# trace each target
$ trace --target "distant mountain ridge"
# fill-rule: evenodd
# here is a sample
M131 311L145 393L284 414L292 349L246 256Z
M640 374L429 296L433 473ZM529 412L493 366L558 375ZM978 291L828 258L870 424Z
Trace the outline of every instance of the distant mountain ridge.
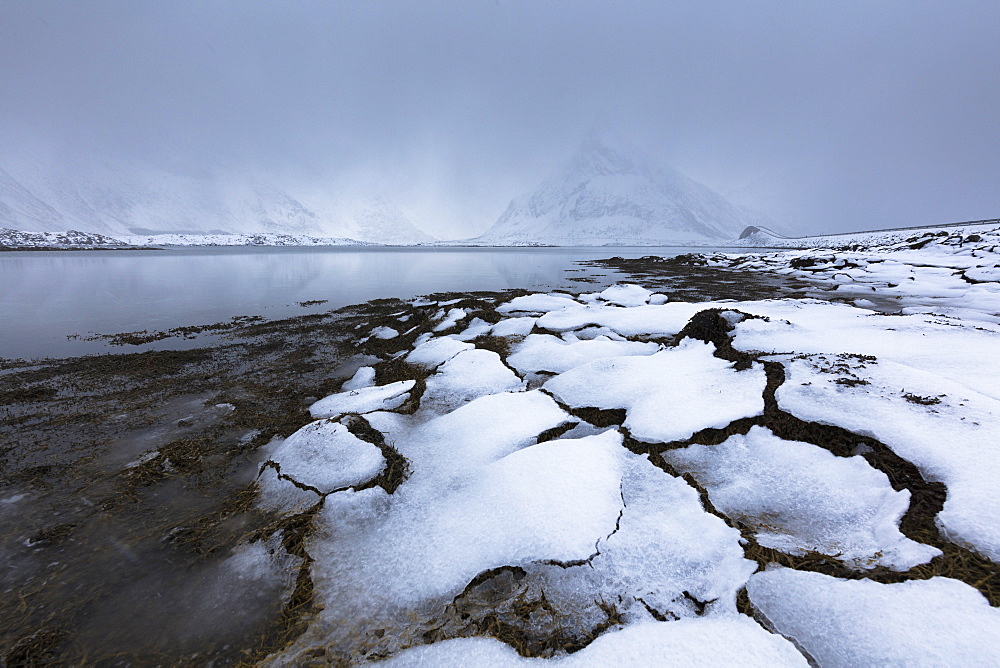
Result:
M0 228L0 249L40 249L44 248L85 249L125 248L131 245L121 240L94 233L86 233L73 230L62 232L49 232L35 233L5 228Z
M733 204L714 191L669 168L660 166L612 131L591 132L571 159L532 192L513 199L507 209L487 232L470 242L485 245L643 245L711 243L735 239L748 225L761 222L762 217Z
M0 163L0 227L38 233L72 229L112 236L175 234L191 238L201 234L274 235L302 235L391 244L414 244L435 240L415 226L399 208L383 197L345 196L343 200L316 196L312 202L294 195L278 185L258 178L227 175L183 175L143 165L60 162L56 167L44 160L21 156Z
M238 166L203 165L162 167L92 155L74 160L24 152L0 154L0 227L31 233L55 233L73 229L141 244L286 244L300 238L305 245L359 243L412 245L436 241L419 229L398 206L372 189L349 191L266 178ZM533 191L514 199L489 230L477 238L446 242L439 245L709 245L734 240L750 225L783 229L764 215L730 201L713 190L655 162L612 130L592 131L569 160Z
M267 233L229 234L198 233L190 234L180 233L145 235L122 235L114 237L94 233L71 230L63 232L29 232L0 227L0 250L39 250L43 249L74 250L130 249L169 246L379 246L374 242L362 242L347 238L319 237L300 234Z

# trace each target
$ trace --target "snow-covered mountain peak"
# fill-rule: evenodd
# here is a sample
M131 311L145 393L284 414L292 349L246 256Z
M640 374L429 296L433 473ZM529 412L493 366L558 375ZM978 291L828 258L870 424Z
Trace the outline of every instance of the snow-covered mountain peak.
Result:
M563 245L609 245L706 244L736 238L749 223L744 212L717 193L658 163L613 130L601 129L589 133L572 156L534 191L515 199L493 227L476 241L499 245L544 244Z
M567 171L579 175L622 174L635 173L637 169L637 159L641 162L641 152L613 128L601 128L591 130L584 139L571 159Z
M411 244L434 240L385 197L347 190L335 183L301 195L302 184L277 181L236 165L186 173L156 165L97 156L60 159L23 152L0 156L0 226L37 233L75 229L112 236L171 234L197 240L198 235L291 235L353 239L364 242Z

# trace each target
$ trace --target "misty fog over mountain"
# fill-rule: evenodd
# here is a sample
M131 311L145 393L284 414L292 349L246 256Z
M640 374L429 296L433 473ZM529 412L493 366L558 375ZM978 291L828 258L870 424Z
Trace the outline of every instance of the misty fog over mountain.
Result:
M654 161L799 232L824 232L946 222L995 216L1000 207L997 122L1000 7L993 3L620 3L440 2L199 4L35 1L0 4L0 226L33 229L256 232L273 230L375 239L398 242L477 237L494 225L514 198L532 191L565 163L594 125L612 125Z

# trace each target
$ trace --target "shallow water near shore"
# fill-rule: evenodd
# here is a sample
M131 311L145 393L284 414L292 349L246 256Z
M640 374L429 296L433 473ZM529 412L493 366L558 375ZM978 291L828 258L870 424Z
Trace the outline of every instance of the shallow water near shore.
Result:
M643 247L639 248L407 248L198 247L140 251L12 252L0 254L0 358L61 357L113 350L102 340L87 340L94 334L165 330L176 327L206 325L239 316L260 316L273 319L336 308L379 298L404 298L444 291L564 288L579 284L572 279L597 280L615 271L578 268L574 262L614 255L630 258L652 255L669 256L708 249ZM166 341L147 343L129 350L178 349L205 345L174 337Z

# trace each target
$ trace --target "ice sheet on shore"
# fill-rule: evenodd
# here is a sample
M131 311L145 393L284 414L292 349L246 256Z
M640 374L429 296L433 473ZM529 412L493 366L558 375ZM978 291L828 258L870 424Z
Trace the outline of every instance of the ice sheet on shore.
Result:
M460 352L473 349L473 345L448 336L437 336L419 344L404 358L409 363L429 368L434 368L448 361Z
M277 465L281 475L289 477L302 485L317 489L320 494L326 494L334 490L366 482L380 473L386 464L380 449L374 445L358 438L344 425L327 419L321 419L306 425L284 440L272 453L269 460Z
M390 327L381 326L373 329L370 335L375 338L386 340L398 337L400 332Z
M458 353L438 367L436 373L426 378L426 387L422 400L422 406L435 406L440 410L450 409L482 396L495 393L517 391L524 389L524 382L505 364L496 352L480 349L469 349Z
M518 317L505 319L492 326L490 333L494 336L504 337L519 336L526 336L531 333L535 324L536 318L532 317Z
M370 366L364 366L359 368L352 377L342 385L342 391L348 391L374 386L376 373L374 368Z
M330 418L352 413L359 414L382 410L392 410L399 407L409 399L409 392L415 385L415 380L404 380L381 386L363 387L331 395L320 400L310 406L310 414L315 418Z
M711 427L722 427L737 419L761 414L764 407L762 394L766 384L763 368L758 364L739 372L733 369L733 363L714 357L714 345L687 338L679 346L641 357L623 357L599 359L576 367L548 381L543 387L561 401L575 408L625 409L627 414L624 424L634 438L647 442L669 442L690 437L694 432Z
M257 478L260 493L257 504L261 509L288 515L302 512L316 505L325 495L337 490L366 483L382 472L385 466L385 459L379 448L354 436L344 425L324 418L304 426L286 439L276 439L268 446L270 453Z
M640 606L636 597L666 615L689 618L698 614L691 601L702 601L708 615L734 614L735 595L755 566L744 558L737 531L702 509L697 492L682 480L669 475L621 447L621 435L613 429L590 437L534 443L538 434L563 423L570 417L547 395L537 390L485 395L441 416L421 411L412 416L386 412L368 414L367 419L410 462L410 475L391 497L379 489L330 496L316 519L317 529L309 544L313 578L320 601L330 601L309 637L335 643L364 630L397 623L394 618L434 601L449 601L478 574L502 566L551 565L543 587L551 602L570 613L595 606L596 599L628 594L627 606Z
M852 360L844 372L836 373L838 359L826 355L789 361L786 382L778 389L777 398L780 406L801 419L836 425L860 434L870 434L916 465L926 479L945 483L948 492L944 507L937 517L938 525L950 539L973 548L994 561L1000 561L1000 498L996 493L996 482L1000 477L1000 402L940 376L886 360Z
M606 633L579 652L548 660L521 657L512 647L492 638L472 638L456 639L406 650L383 664L390 667L431 666L444 668L464 666L512 666L517 667L555 665L562 666L663 666L665 661L681 663L686 666L703 666L707 668L726 665L761 666L807 666L807 662L791 643L780 636L769 633L748 617L741 615L729 615L711 618L642 623Z
M411 464L410 480L428 476L436 478L458 475L454 472L487 464L534 443L538 435L571 420L571 416L564 411L546 394L536 390L527 392L504 392L481 397L440 416L423 413L413 417L386 412L370 414L368 418L371 425L380 431Z
M497 312L502 313L525 312L543 313L573 306L580 306L578 302L568 296L547 294L533 294L514 298L510 301L497 307Z
M911 541L900 533L897 524L909 506L910 492L893 490L886 475L872 467L860 456L841 458L815 445L779 439L765 428L754 426L746 436L736 434L717 446L695 445L663 453L664 458L679 471L690 473L707 491L715 507L729 516L755 529L757 541L764 546L799 555L812 551L836 557L853 568L872 568L880 565L899 570L907 570L940 554L940 550Z
M442 332L454 327L467 316L466 311L460 308L452 308L446 313L442 312L437 317L442 319L440 323L434 327L433 331L438 332Z
M740 350L782 353L847 353L875 356L939 375L1000 400L1000 375L994 372L1000 365L1000 327L977 321L968 322L959 318L925 314L891 315L876 313L848 305L803 299L799 300L767 300L727 305L748 313L764 316L770 319L747 319L736 326L733 346Z
M646 457L620 449L618 455L622 472L621 491L624 508L615 532L597 544L597 554L591 561L591 569L578 574L583 582L590 579L588 587L576 587L607 598L622 596L650 607L667 617L682 618L699 614L711 615L735 613L735 598L737 592L756 567L755 563L744 558L740 533L719 518L705 511L697 491L681 478L673 476L652 465ZM695 600L703 603L704 610L701 614L693 604Z
M663 301L640 286L622 286L575 298L555 294L520 297L496 309L512 316L493 325L474 319L461 334L420 336L405 360L428 375L404 414L391 412L404 402L384 388L366 388L365 418L406 461L407 476L391 495L381 488L331 494L317 514L307 544L318 612L317 620L284 657L293 664L315 645L336 647L355 659L371 658L451 634L455 601L480 586L497 600L517 595L491 573L518 568L520 593L543 594L554 618L583 633L605 618L598 601L613 603L625 628L607 632L580 653L555 659L555 663L661 663L665 654L688 662L802 664L789 643L736 614L736 594L750 578L752 600L782 632L815 646L822 665L913 661L902 642L907 606L921 609L920 634L953 632L942 621L954 612L975 630L952 646L964 662L976 663L974 643L995 632L996 616L969 586L941 579L892 585L845 582L813 573L776 570L750 577L757 564L745 558L740 532L703 508L697 489L622 446L622 435L576 419L562 408L624 409L623 431L642 442L668 443L763 412L766 377L760 362L743 371L713 355L716 346L689 338L672 347L672 339L699 310L722 306L768 319L732 319L735 348L785 364L787 379L777 391L779 407L802 419L829 423L881 441L949 490L939 521L943 535L995 559L1000 555L999 503L990 498L991 484L1000 477L999 417L997 318L977 310L993 298L988 288L958 289L954 266L890 268L951 310L932 314L918 304L895 316L811 299L689 304ZM856 568L909 568L939 553L900 534L897 524L910 499L861 457L837 457L816 445L781 440L760 426L717 445L665 450L662 457L679 472L691 472L719 510L755 530L758 543L794 554L819 551ZM395 655L402 664L535 663L496 641L478 638L442 642ZM816 264L836 286L863 285L876 271L888 276L876 260L851 267L835 258ZM452 328L469 313L441 308L434 321ZM507 358L464 341L486 333L508 340L476 343L512 353ZM879 298L854 297L860 305L874 306ZM979 301L959 306L971 294Z
M753 576L746 587L751 601L781 635L794 639L820 666L932 665L993 666L1000 664L1000 610L991 607L983 595L967 584L943 577L887 584L866 580L843 580L817 573L778 567Z
M605 327L625 337L651 337L664 338L671 337L680 331L693 315L703 310L721 306L723 303L705 302L701 303L672 302L660 305L645 305L627 308L599 303L574 307L546 313L537 319L536 324L542 330L554 333L561 333L591 327ZM731 307L732 303L725 303L724 306Z
M609 287L600 293L600 298L609 303L615 305L627 307L633 307L647 304L650 300L652 293L644 287L634 284L620 283Z
M527 337L508 358L506 362L522 373L543 371L554 373L560 373L595 359L636 355L651 355L659 350L659 344L625 341L613 341L605 337L571 342L567 342L555 336L543 334L534 334Z
M314 630L319 636L342 642L362 629L399 624L400 611L420 609L427 602L447 603L481 572L499 567L552 559L566 561L588 559L599 539L613 532L622 503L620 492L619 436L615 432L583 439L554 441L522 448L492 461L482 455L475 463L449 459L450 470L420 471L414 459L414 475L389 498L381 489L330 497L317 518L318 528L308 549L316 560L311 571L319 598L330 615L321 617ZM492 443L496 453L517 446L515 441L502 448ZM436 440L439 449L449 445Z
M319 503L322 496L315 491L297 486L287 479L281 478L277 469L267 465L260 472L257 478L259 493L256 504L260 509L277 513L285 516L297 514L303 512Z

